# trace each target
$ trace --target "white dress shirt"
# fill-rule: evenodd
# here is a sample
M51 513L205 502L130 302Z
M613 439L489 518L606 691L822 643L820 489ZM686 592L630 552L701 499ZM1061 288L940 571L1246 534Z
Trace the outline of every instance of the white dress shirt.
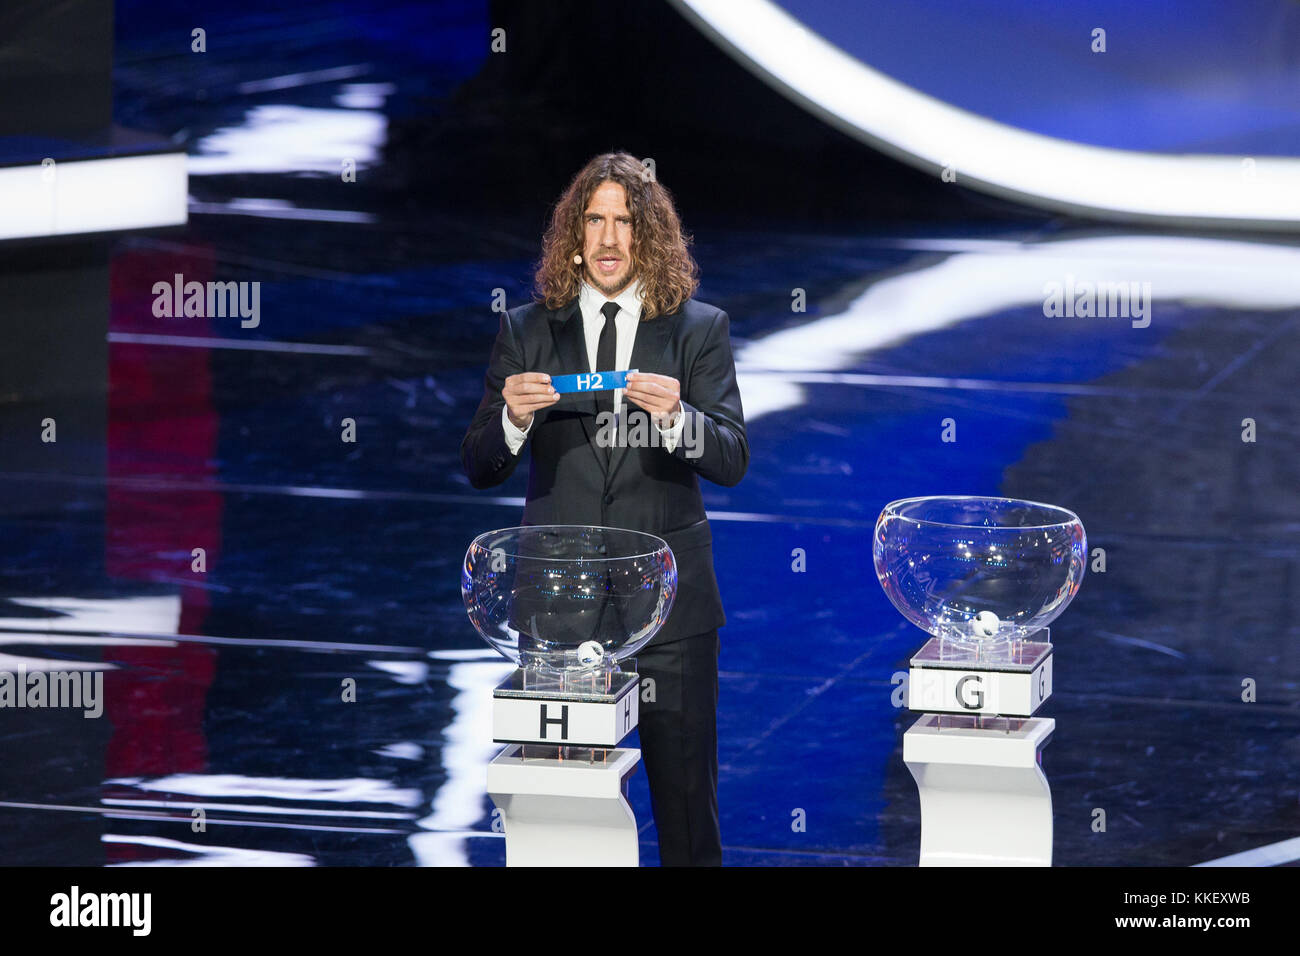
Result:
M592 371L610 371L596 368L599 339L606 319L601 309L609 300L619 304L619 310L615 317L616 331L615 370L629 369L642 308L639 280L635 280L612 299L608 299L599 291L584 281L581 286L579 297L579 309L583 323L583 329L589 364ZM501 414L507 445L512 454L518 455L534 422L525 429L519 429L509 419L509 410L506 406ZM665 450L671 453L681 438L685 417L679 412L670 427L662 428L652 420ZM623 389L616 389L614 397L615 414L622 417L624 408ZM583 371L575 368L572 373Z

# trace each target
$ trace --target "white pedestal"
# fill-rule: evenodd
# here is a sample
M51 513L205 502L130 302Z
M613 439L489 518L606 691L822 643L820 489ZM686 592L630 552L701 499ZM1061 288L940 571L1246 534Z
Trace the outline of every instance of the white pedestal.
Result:
M636 821L626 798L626 781L635 771L641 752L635 749L608 749L605 761L592 763L579 759L521 757L522 746L510 746L488 765L487 791L496 806L503 811L506 836L507 866L639 866L639 852ZM529 754L542 748L528 747Z
M916 782L920 797L922 826L920 866L1051 866L1053 829L1050 788L1039 763L1039 754L1055 730L1053 718L983 718L984 727L976 726L976 717L925 714L904 735L903 759Z

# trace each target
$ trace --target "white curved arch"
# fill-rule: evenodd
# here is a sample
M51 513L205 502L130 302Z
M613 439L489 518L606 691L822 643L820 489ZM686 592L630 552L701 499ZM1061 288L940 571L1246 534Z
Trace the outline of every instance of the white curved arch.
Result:
M802 25L769 0L673 0L684 13L733 56L788 97L854 137L937 176L947 166L955 170L957 183L1036 206L1111 219L1176 222L1187 225L1295 230L1300 224L1300 158L1211 155L1167 155L1085 145L1029 132L953 107L874 70Z

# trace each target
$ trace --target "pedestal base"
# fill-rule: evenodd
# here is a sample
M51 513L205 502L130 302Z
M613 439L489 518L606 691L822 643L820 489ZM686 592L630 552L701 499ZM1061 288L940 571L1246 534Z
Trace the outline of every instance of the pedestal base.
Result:
M1053 830L1050 788L1039 764L1039 753L1054 731L1055 719L982 718L955 716L926 714L904 733L904 761L915 780L920 796L922 828L920 866L1051 866Z
M636 819L626 798L626 781L635 771L641 752L635 749L608 749L602 762L531 756L543 747L515 745L507 748L488 766L488 792L495 805L503 812L508 866L639 866Z

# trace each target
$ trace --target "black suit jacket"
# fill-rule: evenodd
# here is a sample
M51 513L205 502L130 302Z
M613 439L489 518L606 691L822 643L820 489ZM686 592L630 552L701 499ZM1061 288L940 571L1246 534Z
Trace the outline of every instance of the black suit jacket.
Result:
M532 455L523 525L570 524L624 528L658 535L671 546L678 568L678 592L668 620L652 642L660 645L702 633L726 623L713 566L712 539L698 483L700 477L728 487L737 484L748 470L749 450L725 312L691 298L676 312L639 323L629 368L675 377L680 383L683 414L690 418L672 454L661 446L612 448L607 467L603 449L597 443L596 396L592 393L563 394L555 404L536 413L524 447L516 457L507 446L502 424L503 388L506 376L527 371L559 375L590 371L577 299L557 311L532 302L503 315L485 378L485 392L461 446L462 465L474 488L489 488L507 480L525 453ZM624 401L630 433L640 415L649 429L648 412ZM699 436L694 448L689 448L691 434Z

